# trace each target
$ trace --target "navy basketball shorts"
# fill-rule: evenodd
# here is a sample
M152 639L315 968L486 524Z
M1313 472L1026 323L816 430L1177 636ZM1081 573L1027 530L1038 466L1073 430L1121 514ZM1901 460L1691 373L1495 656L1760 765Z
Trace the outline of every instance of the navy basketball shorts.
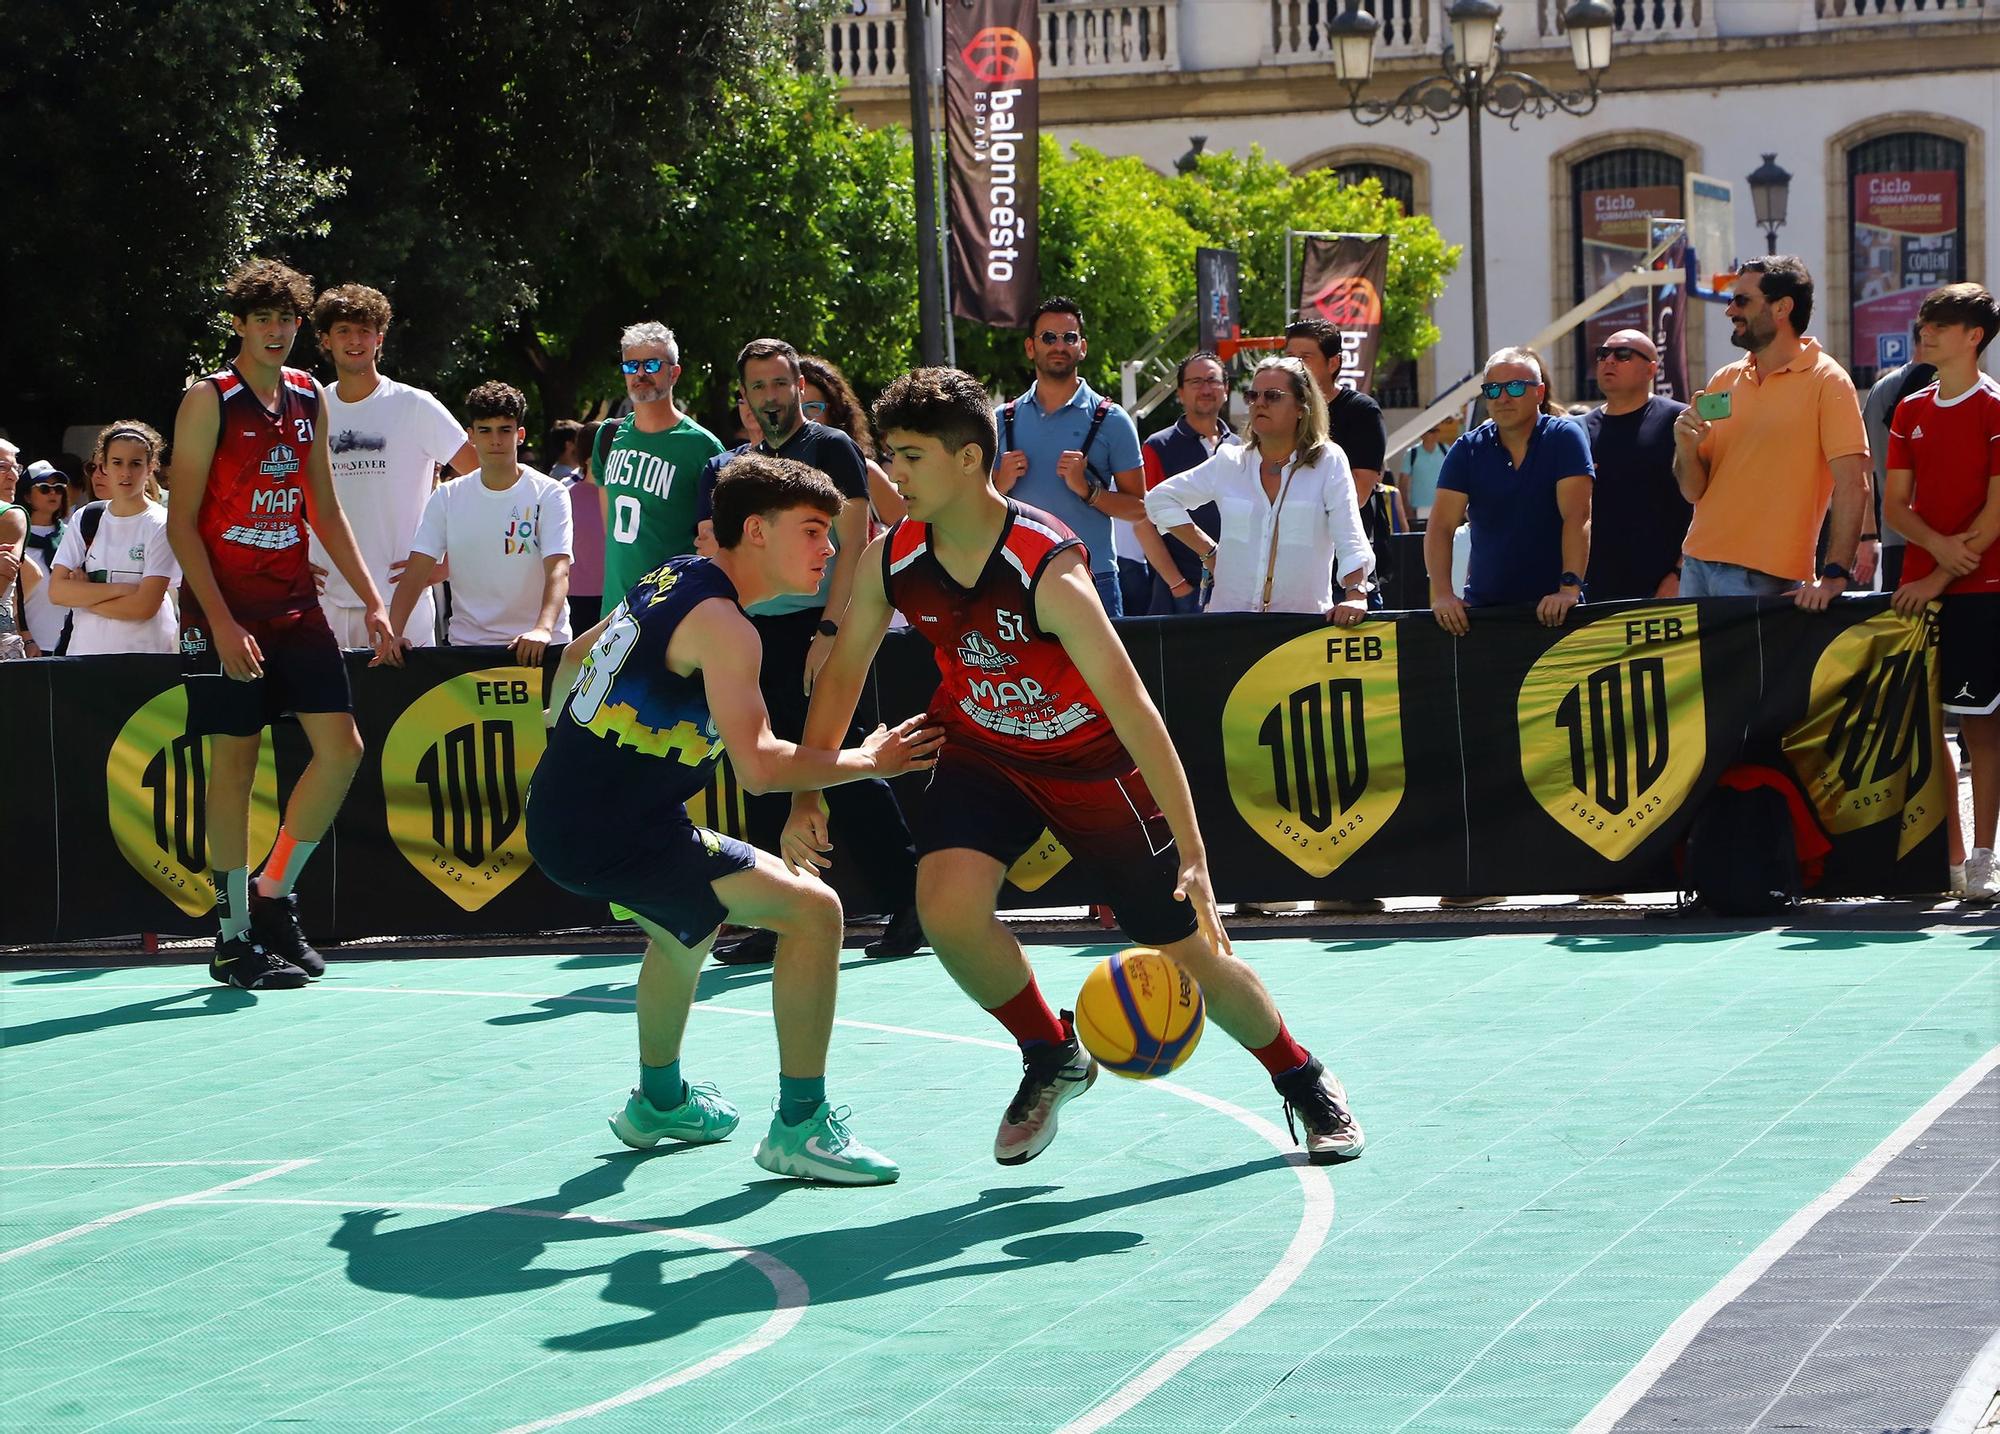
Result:
M529 851L545 875L561 888L584 897L628 908L691 949L715 933L728 911L711 886L714 881L756 865L755 849L738 839L697 826L682 813L628 821L596 805L585 811L552 811L574 803L551 790L538 801L531 786L527 815Z
M1945 711L1963 715L1986 715L2000 712L2000 591L1942 595L1939 632L1942 705Z
M353 711L353 703L345 659L320 606L271 618L242 621L241 625L255 639L262 656L263 677L241 682L224 675L203 614L184 589L180 646L189 713L188 732L197 735L252 736L287 714Z
M1126 936L1138 943L1166 946L1199 930L1193 904L1174 898L1180 867L1179 852L1159 807L1136 769L1110 778L1068 779L1019 772L948 745L917 800L911 823L918 857L950 849L972 849L1010 867L1049 832L1084 870L1092 897L1110 906Z

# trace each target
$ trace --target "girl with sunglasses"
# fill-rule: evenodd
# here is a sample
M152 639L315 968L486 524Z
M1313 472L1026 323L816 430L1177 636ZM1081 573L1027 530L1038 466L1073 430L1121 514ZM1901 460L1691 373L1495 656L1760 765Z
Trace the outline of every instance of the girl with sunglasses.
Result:
M14 502L20 470L16 453L10 446L0 464L0 660L29 657L26 639L21 631L21 617L23 557L28 527L28 516L24 508Z
M69 613L51 602L46 584L66 528L71 506L72 487L60 472L34 481L21 496L28 511L29 526L22 576L26 601L21 614L30 656L53 655L60 651Z

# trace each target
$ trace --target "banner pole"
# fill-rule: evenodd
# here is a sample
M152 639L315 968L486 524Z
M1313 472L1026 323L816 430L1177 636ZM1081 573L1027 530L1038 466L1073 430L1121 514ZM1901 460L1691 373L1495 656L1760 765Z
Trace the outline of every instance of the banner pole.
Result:
M945 161L942 142L936 148L937 181L932 198L936 206L936 235L939 251L939 272L942 291L942 328L946 366L957 368L957 364L949 247L952 239L948 217L944 212L944 173Z
M942 359L939 263L940 253L937 234L936 181L933 158L927 13L929 0L909 0L904 11L905 67L909 79L916 211L919 320L919 351L922 363L933 366Z

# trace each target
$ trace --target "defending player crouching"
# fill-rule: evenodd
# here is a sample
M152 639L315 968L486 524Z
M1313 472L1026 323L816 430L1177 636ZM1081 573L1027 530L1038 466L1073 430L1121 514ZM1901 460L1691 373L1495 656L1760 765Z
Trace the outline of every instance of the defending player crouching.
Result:
M817 751L773 736L759 688L760 642L742 607L779 594L814 592L834 551L828 532L842 499L827 478L797 462L748 455L729 466L714 491L715 558L673 557L639 581L608 616L565 648L555 679L549 744L531 783L526 811L529 851L547 876L568 891L627 907L650 938L636 988L642 1082L611 1126L627 1145L646 1149L667 1138L702 1143L726 1139L741 1117L711 1084L687 1085L680 1074L679 1050L700 969L723 918L778 934L773 1000L780 1055L780 1107L753 1159L775 1173L841 1184L887 1184L899 1175L895 1162L855 1140L824 1097L824 1068L833 1019L843 917L838 897L822 883L735 839L694 825L683 804L705 788L716 754L726 745L739 782L752 792L826 786L930 766L944 734L920 717L873 733L858 749Z

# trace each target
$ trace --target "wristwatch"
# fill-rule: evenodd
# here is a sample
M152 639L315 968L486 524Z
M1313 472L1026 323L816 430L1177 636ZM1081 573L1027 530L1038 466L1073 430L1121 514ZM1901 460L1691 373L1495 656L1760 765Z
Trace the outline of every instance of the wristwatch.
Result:
M1827 562L1822 565L1819 571L1819 577L1822 581L1837 578L1852 586L1853 579L1851 574L1847 568L1836 562Z
M1572 587L1578 589L1580 598L1586 594L1586 586L1582 578L1572 571L1566 571L1561 574L1559 581L1559 588Z
M816 634L830 638L836 636L838 632L838 626L833 620L823 618L816 626Z
M1102 486L1092 476L1086 473L1086 490L1082 498L1085 505L1094 509L1098 495L1102 490Z

